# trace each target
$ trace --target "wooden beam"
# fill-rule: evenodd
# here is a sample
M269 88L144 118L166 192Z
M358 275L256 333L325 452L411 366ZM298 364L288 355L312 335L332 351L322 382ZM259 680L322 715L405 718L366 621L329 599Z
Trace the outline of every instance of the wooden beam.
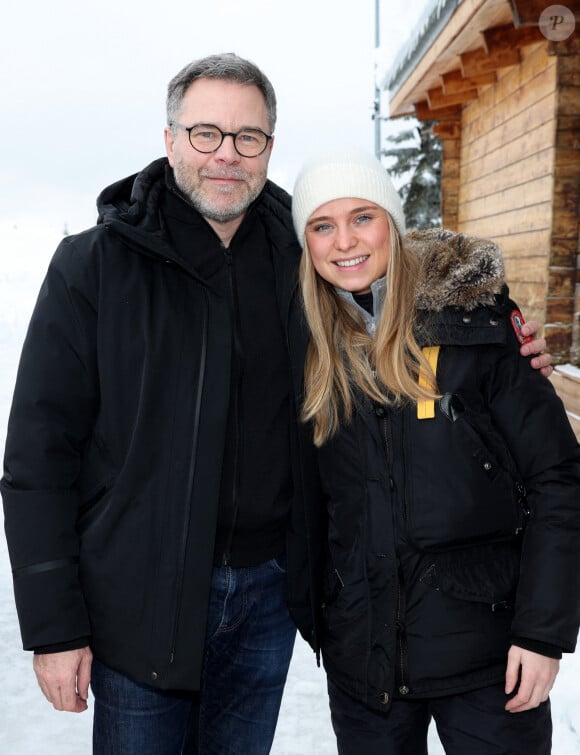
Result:
M551 3L544 0L510 0L515 27L532 26L538 27L539 19L542 13L549 5L558 3ZM560 3L575 13L576 20L580 22L580 9L576 0L569 1Z
M415 104L415 114L418 120L425 121L433 120L434 121L459 121L461 118L462 108L460 105L448 107L432 111L426 101L422 101Z
M462 74L465 77L480 75L487 72L494 71L499 68L520 64L520 54L518 48L497 49L488 54L482 47L473 51L469 51L460 55L460 62Z
M545 41L545 38L540 31L538 27L528 27L516 28L510 24L505 26L497 27L483 31L484 46L489 55L501 49L512 48L520 48L524 46Z
M462 75L461 70L457 69L444 74L441 76L443 84L443 91L446 95L450 95L472 89L495 83L497 79L495 71L486 72L480 75L465 77Z
M461 125L459 121L445 121L435 124L432 128L433 133L443 140L446 139L459 139L461 135Z
M395 120L401 118L416 117L416 113L414 109L411 109L404 112L398 112L392 115L389 115L385 120Z
M521 60L519 49L524 46L543 42L544 38L537 27L516 29L510 24L482 31L483 47L460 54L461 73L464 79L484 77L486 74L495 73L497 69L519 64Z
M478 89L471 89L458 92L447 96L440 87L436 89L432 89L427 92L427 99L428 105L431 110L435 110L445 108L456 105L461 105L476 99L478 95Z

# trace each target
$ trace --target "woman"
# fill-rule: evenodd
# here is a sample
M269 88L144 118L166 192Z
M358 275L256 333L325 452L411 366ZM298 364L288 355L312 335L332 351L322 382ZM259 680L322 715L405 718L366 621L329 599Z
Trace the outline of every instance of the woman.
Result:
M322 612L322 653L328 680L332 721L341 755L424 755L430 717L434 717L446 752L456 755L501 753L538 755L550 752L551 726L548 695L557 674L562 651L573 652L580 619L580 452L562 406L549 383L519 356L522 318L505 287L501 255L494 243L439 229L406 234L401 202L382 165L370 155L347 147L308 163L298 177L293 196L293 223L304 248L300 281L311 337L305 371L304 419L312 424L328 512L328 551L326 597Z

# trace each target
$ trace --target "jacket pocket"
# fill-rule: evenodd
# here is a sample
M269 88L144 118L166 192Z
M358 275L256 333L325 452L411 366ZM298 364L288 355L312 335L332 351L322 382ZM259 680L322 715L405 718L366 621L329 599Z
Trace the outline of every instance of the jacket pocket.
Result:
M508 610L512 608L519 577L519 568L521 544L518 538L511 541L478 545L473 547L435 554L430 557L428 566L420 578L420 583L461 600L489 604L492 610Z
M80 534L84 533L98 517L109 499L114 486L115 478L111 478L96 486L89 492L81 504L77 521L77 529Z
M344 584L337 570L333 568L332 572L329 572L326 577L323 594L323 609L327 608L335 602L343 588Z
M525 488L506 443L494 426L489 415L467 409L457 395L445 394L440 401L439 410L432 425L418 421L415 425L408 453L412 459L407 480L407 501L409 534L417 547L426 551L436 551L463 547L485 541L499 541L512 538L524 528L527 517Z

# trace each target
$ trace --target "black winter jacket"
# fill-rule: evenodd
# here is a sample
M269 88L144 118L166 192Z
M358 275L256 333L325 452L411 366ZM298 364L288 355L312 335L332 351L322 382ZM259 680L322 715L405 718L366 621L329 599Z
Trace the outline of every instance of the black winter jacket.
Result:
M9 423L2 490L7 537L24 648L74 642L86 636L97 658L136 680L163 688L198 689L199 685L229 394L230 321L227 302L206 285L170 245L159 210L167 161L161 158L141 172L106 189L99 198L99 224L88 231L64 239L55 254L42 287L24 345ZM278 303L291 365L294 409L300 400L306 334L297 299L297 264L301 253L292 228L289 195L269 181L248 213L257 213L272 246ZM288 561L298 578L290 585L289 600L302 633L314 644L314 606L319 603L311 577L318 567L308 562L306 514L317 527L317 476L311 445L294 412L291 422L294 500L288 534Z
M550 384L519 355L519 344L509 315L517 309L502 285L501 255L493 245L443 231L410 234L406 241L423 259L423 278L417 292L417 304L422 316L421 345L441 345L436 374L442 398L435 402L435 417L418 420L417 407L372 406L362 401L353 421L319 450L321 477L329 515L325 599L321 645L324 664L331 679L346 692L379 710L387 710L394 696L412 698L452 694L504 681L508 647L513 639L525 647L538 643L573 652L580 620L580 452L561 403Z

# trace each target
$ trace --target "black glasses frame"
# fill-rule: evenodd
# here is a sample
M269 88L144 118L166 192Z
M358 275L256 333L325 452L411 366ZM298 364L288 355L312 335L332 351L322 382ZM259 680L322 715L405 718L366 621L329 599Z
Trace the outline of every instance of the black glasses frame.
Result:
M258 157L264 153L270 141L273 137L273 134L268 134L257 128L244 128L237 132L223 132L216 124L199 123L195 124L190 127L187 127L173 120L169 125L187 132L189 142L193 149L202 154L210 154L219 150L226 136L232 136L234 148L239 155L248 158ZM201 150L192 143L191 136L191 131L201 126L203 126L214 129L220 133L221 139L219 143L214 149L208 150ZM255 132L260 134L266 138L266 143L261 151L252 155L248 155L241 152L237 145L236 140L239 135L245 132Z

